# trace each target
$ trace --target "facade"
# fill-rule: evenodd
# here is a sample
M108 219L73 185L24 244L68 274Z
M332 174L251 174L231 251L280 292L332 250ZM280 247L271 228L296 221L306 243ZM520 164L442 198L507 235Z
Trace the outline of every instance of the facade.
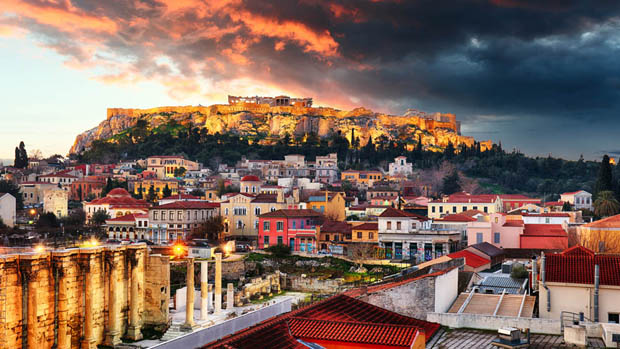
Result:
M347 222L328 220L322 224L317 235L318 245L318 249L321 251L342 255L348 255L348 243L351 239L351 225Z
M174 178L174 171L182 167L188 171L195 171L200 170L200 164L196 162L184 159L182 156L153 156L148 158L147 159L147 170L152 171L156 173L158 179Z
M45 182L23 182L19 184L23 197L23 201L24 205L37 205L43 203L44 194L45 190L52 188L57 188L57 185L51 183Z
M251 104L266 104L271 107L282 106L293 106L308 107L312 107L312 98L292 98L288 96L265 97L263 96L234 96L228 95L228 104L231 105L248 103Z
M313 210L307 209L283 209L261 214L259 218L258 248L262 249L279 244L289 246L292 251L315 253L317 244L316 239L317 227L321 225L323 221L323 216L319 213Z
M519 216L509 216L499 213L495 213L481 217L478 220L467 223L467 240L469 245L477 244L485 242L493 245L499 248L520 248L520 236L523 232L524 223Z
M581 244L585 247L595 251L604 252L620 253L620 215L616 215L576 227L579 238Z
M225 235L241 238L257 239L259 231L259 216L262 214L282 209L296 209L300 208L299 202L296 202L293 196L285 196L281 191L277 194L263 194L253 195L246 193L238 193L231 195L221 203L221 215L224 217L226 226Z
M80 201L85 200L91 193L95 197L100 197L102 191L106 184L106 181L104 177L94 176L88 176L90 177L85 177L72 182L70 196L71 200Z
M456 251L460 243L462 232L454 230L435 230L431 229L431 221L425 217L392 208L387 208L378 218L378 227L379 243L381 248L385 249L385 257L390 259L403 260L427 261L444 255Z
M151 207L148 212L148 217L150 234L147 236L150 240L157 243L177 241L186 239L193 229L197 228L204 222L210 218L219 215L219 204L215 203L199 201L178 201L167 204Z
M382 172L377 170L365 171L350 170L346 170L341 172L341 181L348 181L359 187L367 187L365 188L373 187L375 183L382 181L385 178Z
M14 227L16 220L16 198L8 193L0 193L0 218L5 225L9 227Z
M143 179L138 181L129 181L128 186L129 190L135 194L133 195L140 195L144 198L146 198L148 194L151 187L152 186L155 194L158 199L162 199L164 196L164 190L167 185L171 191L171 195L179 194L179 181L172 179Z
M445 215L465 212L469 210L477 210L486 213L496 213L502 211L502 202L499 196L490 194L473 195L466 193L456 193L437 200L430 201L428 204L428 218L440 218Z
M87 220L91 219L94 213L100 210L106 211L111 218L114 218L131 214L147 214L151 204L145 201L133 198L125 189L119 188L115 188L108 193L106 197L95 199L89 202L84 202L83 205Z
M70 189L72 183L80 178L76 176L68 173L70 171L63 171L50 174L42 175L38 177L38 181L43 182L49 183L62 186L64 188Z
M584 314L586 318L596 322L611 323L619 324L620 304L618 300L620 296L620 255L604 254L597 254L590 250L580 246L576 246L559 253L545 255L541 266L541 276L538 286L540 296L539 303L540 318L553 319L559 319L562 311ZM600 279L600 285L598 291L598 300L594 282L596 270L597 265Z
M64 217L68 215L68 208L69 192L60 188L51 188L44 191L44 199L43 210L46 212L50 212L54 214L59 218Z
M413 174L413 164L407 162L407 158L404 156L400 156L395 158L393 162L389 164L389 177L402 176L407 177Z
M261 192L262 181L261 181L259 177L252 175L247 175L249 176L244 176L240 181L240 190L242 193L246 193L256 195Z
M323 195L309 196L307 204L307 208L316 210L329 219L339 221L344 221L346 217L345 214L345 198L342 192L331 192L325 191Z
M338 180L338 160L337 153L331 153L325 156L316 156L315 163L315 181L325 183L332 184Z
M540 205L541 200L536 198L530 198L526 196L517 194L500 194L499 196L502 201L502 212L508 212L515 209L528 205Z
M399 198L399 191L395 189L387 188L381 188L376 187L367 190L366 195L366 200L372 205L393 206L391 205L397 206Z
M592 194L583 190L578 190L580 191L570 192L564 193L560 195L560 201L567 202L572 205L576 209L586 209L591 210L593 209Z
M366 222L352 227L352 234L350 240L353 243L366 243L373 244L378 246L379 239L378 228L378 222Z

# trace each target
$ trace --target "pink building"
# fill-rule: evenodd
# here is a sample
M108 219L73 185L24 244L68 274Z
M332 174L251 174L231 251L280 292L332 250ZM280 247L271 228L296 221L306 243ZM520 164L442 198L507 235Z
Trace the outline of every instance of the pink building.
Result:
M467 230L468 244L471 245L479 243L486 242L500 248L520 248L520 236L523 232L524 222L520 219L508 219L509 216L499 213L493 213L476 221L468 223Z
M317 226L321 225L323 221L323 216L317 211L310 209L282 209L260 215L259 220L258 245L261 250L273 245L281 244L289 246L293 251L310 252L316 251L316 234Z

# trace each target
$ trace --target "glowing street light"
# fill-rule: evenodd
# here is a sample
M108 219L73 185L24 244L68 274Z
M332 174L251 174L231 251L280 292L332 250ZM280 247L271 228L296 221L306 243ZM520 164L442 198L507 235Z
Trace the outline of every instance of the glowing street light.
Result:
M45 252L45 247L43 245L39 244L40 245L35 246L34 251L37 253L41 253Z

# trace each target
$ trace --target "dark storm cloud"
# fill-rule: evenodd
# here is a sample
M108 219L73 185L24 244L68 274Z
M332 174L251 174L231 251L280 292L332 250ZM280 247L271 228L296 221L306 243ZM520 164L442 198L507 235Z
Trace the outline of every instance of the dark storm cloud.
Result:
M514 132L511 124L517 119L537 123L522 129L538 137L535 130L551 130L559 123L575 125L582 121L593 129L604 126L607 132L620 128L616 118L619 112L620 65L616 63L620 42L620 1L598 1L480 0L365 1L341 0L298 1L234 0L204 1L182 0L75 1L59 2L9 0L0 24L17 26L39 36L46 45L84 65L104 66L117 73L103 80L112 82L129 76L167 81L183 79L182 92L192 92L192 79L207 79L222 87L235 80L245 78L292 93L313 95L319 102L345 107L366 106L398 114L410 106L431 111L455 112L465 123L487 125L473 131L491 135Z

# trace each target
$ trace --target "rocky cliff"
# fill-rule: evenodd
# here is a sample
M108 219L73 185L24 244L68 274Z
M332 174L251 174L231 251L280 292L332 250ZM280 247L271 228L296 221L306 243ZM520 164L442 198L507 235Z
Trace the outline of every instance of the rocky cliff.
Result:
M247 103L240 103L231 105L193 106L162 107L147 109L131 109L109 108L107 112L107 118L96 127L78 135L69 153L76 153L88 148L92 141L110 138L128 128L134 126L139 119L144 117L150 129L173 120L180 124L206 128L210 134L229 132L252 137L265 144L271 140L286 133L293 136L314 132L323 138L333 132L338 132L350 139L353 130L363 146L371 136L373 141L382 136L392 139L403 139L412 147L421 138L426 149L439 149L444 147L450 142L455 145L463 144L472 145L474 141L473 137L460 136L460 125L453 114L426 114L409 112L404 115L390 115L379 113L363 108L346 111L322 107L278 106L272 108L268 105ZM482 142L483 149L491 146L491 141Z

